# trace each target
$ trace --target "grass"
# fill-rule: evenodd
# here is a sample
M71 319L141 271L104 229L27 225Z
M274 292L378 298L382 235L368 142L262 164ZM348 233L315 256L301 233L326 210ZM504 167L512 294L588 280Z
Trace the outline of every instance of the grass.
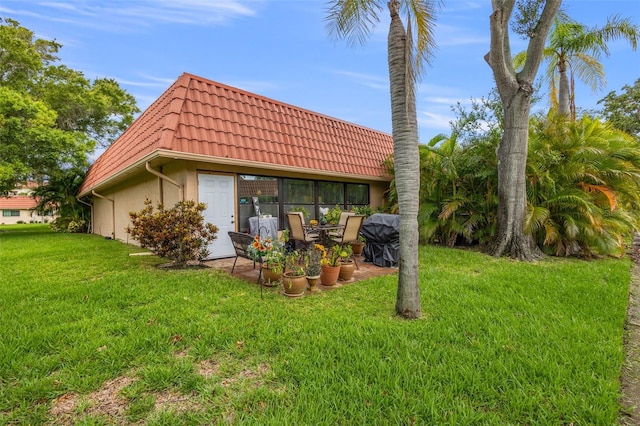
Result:
M115 421L155 424L402 424L500 425L507 424L617 424L619 379L623 358L622 337L631 267L628 258L591 261L550 259L532 264L493 258L474 252L424 246L419 250L423 319L404 322L393 315L397 277L380 277L301 299L289 299L275 290L265 290L263 299L257 286L211 269L180 271L155 268L162 260L152 256L128 256L138 248L91 235L53 234L40 225L0 226L0 423L23 424L55 423L104 424ZM108 392L116 407L96 403ZM77 401L65 411L59 405L68 400Z

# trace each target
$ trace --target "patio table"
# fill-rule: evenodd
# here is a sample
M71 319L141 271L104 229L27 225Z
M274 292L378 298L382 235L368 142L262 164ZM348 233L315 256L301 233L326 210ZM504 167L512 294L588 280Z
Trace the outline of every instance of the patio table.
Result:
M267 237L275 238L277 237L278 223L278 217L259 217L255 216L249 218L250 230L251 235L257 235L259 232L261 238L269 238Z
M311 231L317 231L319 235L319 240L322 245L327 246L330 241L329 235L331 231L336 231L342 229L344 229L344 225L334 224L330 224L320 225L315 226L307 226L307 229Z

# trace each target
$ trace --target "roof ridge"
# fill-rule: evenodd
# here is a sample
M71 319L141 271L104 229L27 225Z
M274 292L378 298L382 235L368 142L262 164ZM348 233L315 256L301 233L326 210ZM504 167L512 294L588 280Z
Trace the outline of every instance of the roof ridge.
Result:
M182 73L179 77L170 87L158 100L162 98L166 94L176 94L168 104L168 109L165 113L160 137L155 146L158 149L172 149L172 142L177 128L179 124L180 115L183 109L191 83L192 79L190 74Z

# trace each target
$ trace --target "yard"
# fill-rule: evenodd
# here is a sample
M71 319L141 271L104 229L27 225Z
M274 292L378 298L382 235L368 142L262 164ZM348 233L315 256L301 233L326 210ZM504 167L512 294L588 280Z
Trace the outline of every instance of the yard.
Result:
M420 270L423 318L416 321L398 320L394 315L396 276L382 276L302 299L291 299L269 289L261 299L259 287L212 269L180 271L155 268L163 260L150 256L128 256L139 248L93 235L53 234L43 225L0 226L0 424L85 423L211 424L217 422L243 424L615 424L618 416L619 377L623 360L623 329L630 277L630 259L592 261L547 259L534 265L493 258L475 252L422 246Z

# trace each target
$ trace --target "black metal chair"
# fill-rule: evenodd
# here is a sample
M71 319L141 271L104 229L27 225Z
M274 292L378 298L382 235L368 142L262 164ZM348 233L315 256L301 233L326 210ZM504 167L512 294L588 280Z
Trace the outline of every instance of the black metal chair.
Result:
M256 262L260 264L260 268L257 283L260 283L262 276L262 259L255 260L250 254L248 250L249 246L253 243L254 239L253 235L233 231L229 231L228 234L233 244L236 255L234 262L232 267L231 274L233 274L238 258L241 257L253 261L253 267L255 270Z

